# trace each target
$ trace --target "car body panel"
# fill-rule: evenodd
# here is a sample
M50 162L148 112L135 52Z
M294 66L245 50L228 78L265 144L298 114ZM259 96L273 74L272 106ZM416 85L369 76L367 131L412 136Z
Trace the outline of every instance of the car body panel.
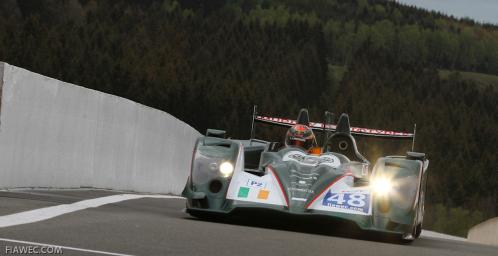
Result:
M414 234L414 227L422 223L423 209L428 160L415 154L404 156L379 157L372 169L367 161L362 162L349 160L347 156L334 152L312 155L297 148L285 147L277 151L270 151L270 142L258 140L235 140L206 136L197 140L193 156L191 172L182 195L187 199L187 212L194 213L234 214L238 211L246 209L257 209L283 213L298 216L323 216L353 222L361 229L408 235ZM371 185L371 179L388 178L393 186L388 195L378 195ZM233 174L225 175L220 172L220 165L228 161L233 167Z

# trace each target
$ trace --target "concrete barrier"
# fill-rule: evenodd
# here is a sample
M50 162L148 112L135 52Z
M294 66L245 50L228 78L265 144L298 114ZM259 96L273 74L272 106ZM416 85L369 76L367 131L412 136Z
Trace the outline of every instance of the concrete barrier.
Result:
M193 147L195 140L201 134L190 126L167 113L125 99L60 81L31 72L5 63L0 63L0 73L3 77L0 81L1 100L0 113L0 188L33 187L47 187L68 188L91 187L157 193L180 194L188 175Z
M495 217L479 224L471 228L468 233L467 237L469 241L484 244L498 246L498 217Z

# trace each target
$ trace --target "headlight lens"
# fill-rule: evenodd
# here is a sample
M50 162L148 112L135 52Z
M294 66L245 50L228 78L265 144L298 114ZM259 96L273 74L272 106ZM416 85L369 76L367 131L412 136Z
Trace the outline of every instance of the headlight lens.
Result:
M374 192L375 193L380 196L384 196L388 194L392 191L392 183L389 179L385 178L378 178L372 181L372 188Z
M223 162L220 166L219 168L220 172L221 173L223 177L227 177L231 175L233 173L234 169L233 165L229 162Z

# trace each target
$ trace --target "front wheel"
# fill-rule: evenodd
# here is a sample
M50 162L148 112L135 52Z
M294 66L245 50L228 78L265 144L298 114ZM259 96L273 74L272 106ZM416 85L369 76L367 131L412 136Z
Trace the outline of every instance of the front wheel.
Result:
M404 242L411 242L413 241L420 236L422 229L422 222L421 222L417 224L418 220L418 219L420 204L418 204L416 208L416 216L414 220L414 223L411 230L411 233L406 233L401 236L403 237L401 237Z
M422 223L420 223L416 226L415 230L414 235L415 238L419 238L421 234L422 230Z
M414 232L410 233L406 233L401 236L401 238L402 242L406 243L410 243L414 241L415 240L414 233Z
M403 241L409 243L413 241L420 236L422 229L422 225L420 222L419 224L415 226L412 228L412 232L410 233L403 234L401 238Z

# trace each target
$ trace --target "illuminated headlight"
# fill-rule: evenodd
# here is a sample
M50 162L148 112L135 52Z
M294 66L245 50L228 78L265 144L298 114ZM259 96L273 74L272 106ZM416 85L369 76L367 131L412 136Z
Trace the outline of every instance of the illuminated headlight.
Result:
M221 173L223 177L227 177L231 175L233 173L234 169L233 165L229 162L223 162L220 166L219 168L220 172Z
M392 189L392 184L390 180L385 178L378 178L374 180L373 179L372 185L371 185L374 192L375 193L380 196L384 196L390 193Z

